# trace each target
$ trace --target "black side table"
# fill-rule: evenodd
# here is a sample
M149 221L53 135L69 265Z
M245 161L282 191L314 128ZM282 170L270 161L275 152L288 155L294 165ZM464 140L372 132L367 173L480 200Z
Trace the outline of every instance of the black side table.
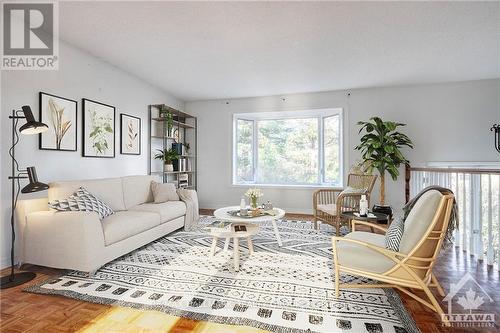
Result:
M355 213L360 213L358 212L349 211L347 212L342 212L341 214L341 218L345 219L348 223L349 229L351 229L351 221L354 220L370 222L374 222L378 224L380 222L385 222L388 224L390 224L389 216L387 214L370 212L370 214L372 214L376 217L370 217L368 216L364 217L360 216L356 216ZM374 231L372 227L371 229L372 233Z

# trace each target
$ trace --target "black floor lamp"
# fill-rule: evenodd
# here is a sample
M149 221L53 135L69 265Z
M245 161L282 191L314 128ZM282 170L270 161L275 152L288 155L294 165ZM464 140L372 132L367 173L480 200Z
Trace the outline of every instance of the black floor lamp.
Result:
M37 134L45 131L49 128L46 124L36 121L29 106L23 106L22 110L13 110L9 119L12 119L12 145L9 150L12 166L10 179L12 183L11 196L11 230L12 234L11 247L11 270L10 275L1 277L1 289L5 289L17 286L33 279L37 275L32 272L24 272L14 273L14 255L15 233L14 216L19 192L28 193L42 191L48 189L48 185L38 181L35 167L29 167L25 170L20 170L19 165L15 157L15 147L19 141L19 136L17 130L19 119L26 119L26 123L19 128L20 133L30 135ZM29 178L29 184L20 189L20 179L25 179Z

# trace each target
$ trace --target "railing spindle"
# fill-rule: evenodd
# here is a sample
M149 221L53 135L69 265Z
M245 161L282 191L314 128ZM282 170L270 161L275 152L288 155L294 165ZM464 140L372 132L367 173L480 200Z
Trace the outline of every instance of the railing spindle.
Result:
M491 175L488 175L488 237L487 258L487 264L489 265L493 265L494 260L493 241L493 227L492 229L493 224L492 203L492 195L491 182L492 178Z

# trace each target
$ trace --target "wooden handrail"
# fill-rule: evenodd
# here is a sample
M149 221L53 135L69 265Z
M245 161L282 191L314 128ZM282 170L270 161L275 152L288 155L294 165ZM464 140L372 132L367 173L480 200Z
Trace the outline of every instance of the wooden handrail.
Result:
M500 169L491 169L469 168L438 168L434 167L430 168L422 167L410 167L410 171L419 171L430 172L451 173L455 173L478 174L500 174Z
M405 166L405 194L406 204L410 198L410 188L411 172L414 171L428 172L445 173L451 173L474 174L496 174L500 175L500 169L492 169L470 168L464 168L442 167L411 167L408 163Z

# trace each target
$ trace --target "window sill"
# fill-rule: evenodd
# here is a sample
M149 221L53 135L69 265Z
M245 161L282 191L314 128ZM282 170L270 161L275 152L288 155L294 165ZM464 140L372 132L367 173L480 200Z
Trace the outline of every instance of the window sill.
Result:
M340 190L344 189L341 187L330 185L292 185L282 184L284 185L276 184L255 184L251 183L253 184L231 184L231 187L248 188L264 188L287 189L293 189L297 190L314 189L336 189Z

